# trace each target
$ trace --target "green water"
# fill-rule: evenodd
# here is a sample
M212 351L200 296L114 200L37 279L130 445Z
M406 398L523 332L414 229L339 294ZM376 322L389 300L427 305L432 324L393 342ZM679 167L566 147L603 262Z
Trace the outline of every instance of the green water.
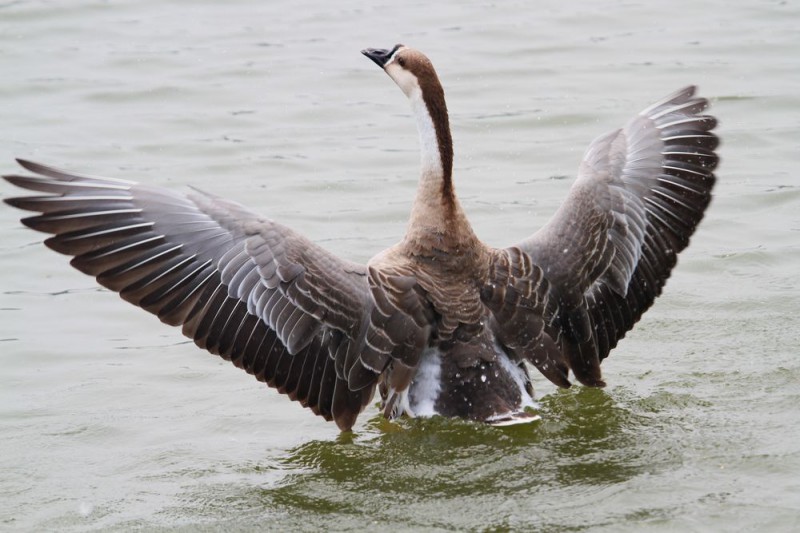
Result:
M42 236L19 226L19 212L0 205L0 530L303 530L800 531L800 360L800 269L800 31L800 8L793 2L671 2L669 6L610 2L400 3L367 6L352 2L129 2L0 2L0 172L16 172L13 157L24 157L81 171L178 188L190 184L237 200L298 230L343 256L362 262L401 237L413 197L418 165L416 131L403 95L359 50L404 42L430 54L444 83L454 131L456 188L479 236L497 247L519 241L544 223L563 199L586 144L656 99L691 82L711 99L723 141L715 200L659 301L603 364L607 389L561 391L535 376L541 422L502 429L437 419L387 423L369 406L350 435L339 431L226 363L201 352L178 333L105 291L41 245ZM15 194L5 183L0 196Z

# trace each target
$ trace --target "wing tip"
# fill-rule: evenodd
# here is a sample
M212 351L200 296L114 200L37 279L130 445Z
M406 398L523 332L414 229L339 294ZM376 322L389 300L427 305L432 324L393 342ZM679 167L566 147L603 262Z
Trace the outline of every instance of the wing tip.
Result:
M25 202L31 198L29 197L11 197L9 198L4 198L3 201L6 204L17 209L31 211L38 211L35 209L31 209L29 205Z
M9 198L5 198L4 197L3 202L8 205L15 208L20 209L20 207L18 207L17 202L19 199L19 197L11 197Z
M708 100L700 97L695 97L699 87L694 84L690 84L667 95L639 112L640 116L648 117L657 109L670 105L680 105L695 100L694 104L702 104L700 109L704 109L708 107Z
M40 176L45 176L60 181L88 180L94 182L105 182L114 184L131 186L137 184L134 181L116 178L111 178L96 176L72 172L22 158L15 158L15 160L20 166L29 171Z
M68 172L53 167L22 158L15 158L15 161L23 168L35 174L51 177L57 177L53 174L65 174Z
M22 158L15 158L15 160L18 164L24 168L33 172L36 172L35 167L36 169L37 164L29 160Z
M15 186L22 188L29 189L25 184L32 179L30 176L23 176L16 174L8 174L6 175L2 175L2 179L10 183Z

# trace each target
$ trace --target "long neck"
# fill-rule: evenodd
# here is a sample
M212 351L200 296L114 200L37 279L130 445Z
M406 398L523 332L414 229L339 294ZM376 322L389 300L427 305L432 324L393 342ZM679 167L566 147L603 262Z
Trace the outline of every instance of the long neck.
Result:
M421 174L416 197L412 211L406 238L414 243L425 243L436 240L435 246L445 248L456 248L469 245L466 241L472 239L474 235L455 195L452 179L453 152L448 115L443 92L437 80L435 84L428 84L410 95L411 106L416 119L420 141L421 155Z
M416 92L412 95L411 102L412 109L415 115L420 141L422 170L422 180L427 185L436 186L442 190L436 195L445 201L453 197L452 177L453 151L448 115L443 93L441 86L436 85L432 88L427 88L425 95L421 90Z

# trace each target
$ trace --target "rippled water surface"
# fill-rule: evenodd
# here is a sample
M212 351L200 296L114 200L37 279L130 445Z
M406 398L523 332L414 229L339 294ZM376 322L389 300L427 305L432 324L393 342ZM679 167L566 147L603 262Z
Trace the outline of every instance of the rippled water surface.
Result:
M543 224L565 195L587 142L663 95L691 82L712 99L723 143L715 200L661 299L603 365L608 389L559 391L537 375L542 422L503 430L444 420L385 422L371 406L351 434L344 434L226 363L203 353L173 330L101 289L41 245L42 236L21 227L18 212L0 205L0 530L120 530L132 528L319 529L694 531L800 530L800 358L800 171L800 9L796 2L617 2L385 3L368 7L355 2L53 2L0 0L0 172L16 172L12 157L26 157L82 171L179 188L190 184L240 201L312 237L337 253L360 262L400 238L414 192L418 161L416 134L403 94L358 50L404 42L430 54L445 85L455 133L457 189L480 237L495 245L513 244ZM0 196L15 193L3 182Z

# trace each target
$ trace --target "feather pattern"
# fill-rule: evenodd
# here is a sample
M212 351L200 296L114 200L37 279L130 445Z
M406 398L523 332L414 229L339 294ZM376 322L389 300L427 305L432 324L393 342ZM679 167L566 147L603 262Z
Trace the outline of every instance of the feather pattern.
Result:
M562 333L562 349L577 380L589 385L602 385L599 363L659 296L677 260L677 254L686 247L710 200L715 178L717 137L710 131L716 126L716 118L700 114L708 105L706 99L694 97L695 87L687 87L650 106L628 122L625 127L600 137L592 143L583 158L577 179L564 203L550 222L538 232L518 245L544 272L551 284L551 297L558 302L556 330Z
M238 204L196 191L185 195L132 182L84 176L21 160L19 164L40 176L7 176L13 184L49 195L8 199L10 205L41 214L23 219L28 227L54 234L45 244L60 253L73 255L72 266L96 278L100 284L120 294L123 299L154 314L167 324L179 326L197 345L223 357L320 414L347 429L372 395L376 379L351 391L345 375L325 360L338 355L333 346L356 344L362 318L368 303L365 267L343 261L285 227L255 215ZM324 382L325 388L311 387L314 379Z
M40 195L5 199L8 204L37 214L23 219L24 225L53 235L44 242L55 251L72 256L71 264L126 300L178 327L200 347L220 356L347 431L378 388L385 416L442 414L501 424L535 420L528 411L533 393L526 364L531 364L557 386L570 387L569 373L586 386L604 386L599 364L656 299L709 204L717 161L714 117L701 114L708 104L689 86L645 109L622 128L599 137L588 147L568 198L545 227L517 245L502 249L490 248L476 237L456 196L452 179L453 150L443 89L427 56L400 44L392 50L367 50L363 52L384 69L410 99L420 135L422 173L406 236L363 266L342 260L286 226L253 213L237 203L196 190L182 194L129 181L77 174L22 160L18 161L32 176L12 175L4 179Z

